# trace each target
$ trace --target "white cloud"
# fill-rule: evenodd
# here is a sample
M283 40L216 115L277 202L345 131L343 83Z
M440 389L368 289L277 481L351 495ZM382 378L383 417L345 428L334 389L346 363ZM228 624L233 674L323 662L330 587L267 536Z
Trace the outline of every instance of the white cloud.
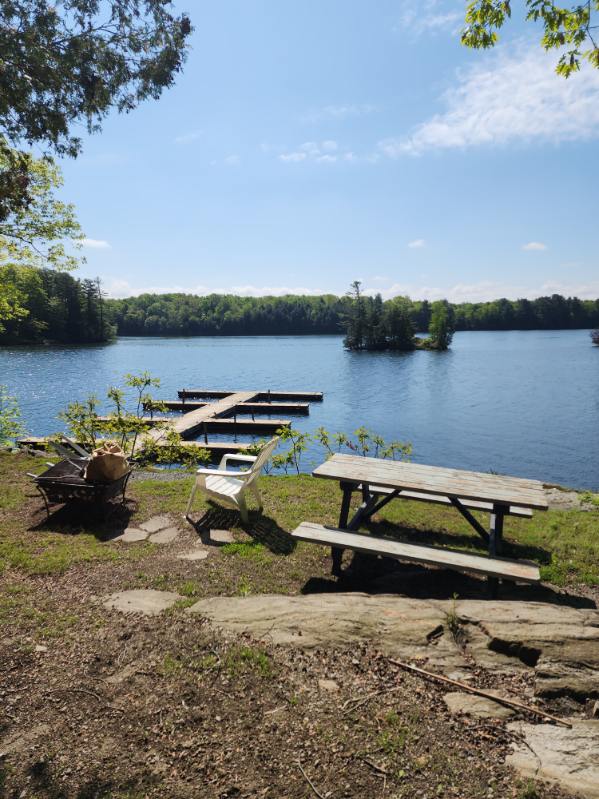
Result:
M202 136L203 132L202 130L196 130L178 136L174 138L174 143L179 144L188 144L198 140Z
M522 249L526 251L542 251L547 250L547 245L541 242L532 241L527 243L522 246Z
M351 162L356 160L355 154L351 151L340 147L337 141L333 140L324 140L319 142L309 141L303 143L293 150L280 153L277 158L282 162L291 163L295 163L311 161L317 163L334 163L340 161L344 161Z
M453 302L482 302L503 297L510 299L525 298L531 299L556 293L566 296L576 296L582 299L595 299L599 297L599 281L591 281L575 283L566 283L558 281L547 281L539 285L532 286L508 284L490 281L482 281L474 283L458 283L447 286L435 286L410 283L394 283L384 290L379 287L366 287L363 293L372 295L380 292L385 299L400 295L407 295L416 300L425 299L432 301L439 299L447 299ZM193 286L185 286L177 284L162 286L135 286L125 280L115 279L104 284L108 295L115 298L137 296L144 293L154 294L167 293L184 293L204 296L212 293L245 296L281 296L286 294L317 295L328 293L342 295L345 291L344 287L312 288L304 286L240 285L209 287L201 284ZM376 275L371 281L383 281L388 279Z
M330 120L339 120L372 114L379 110L377 106L369 104L343 104L339 105L330 105L315 109L306 114L301 117L301 121L308 123L315 123Z
M183 293L201 296L212 294L232 294L240 296L281 296L286 294L315 295L330 293L321 288L311 288L299 286L294 287L284 286L274 286L236 285L224 287L211 287L200 284L192 286L185 286L178 284L163 286L136 286L125 280L114 279L104 285L109 297L118 298L125 298L142 294Z
M517 47L502 48L469 68L457 72L457 84L442 95L446 110L421 123L406 137L383 139L378 145L381 152L393 159L405 154L418 155L428 150L458 148L486 145L504 145L517 142L537 141L555 143L596 138L599 134L599 71L587 66L569 80L554 74L556 53L546 54L537 46L521 44Z
M85 237L82 241L82 246L87 248L94 249L110 249L111 247L108 241L104 240L99 240Z
M531 299L556 293L566 296L576 296L582 299L594 299L599 297L599 281L591 281L584 283L569 283L548 281L538 285L532 286L508 284L490 281L482 281L474 283L459 283L448 286L439 286L421 285L409 283L395 283L385 289L375 288L365 288L363 293L370 294L380 293L385 300L400 295L406 295L415 300L430 300L447 299L452 302L483 302L504 297L510 299L526 298Z
M415 239L417 240L410 241L407 246L410 248L414 249L418 249L423 248L427 245L424 239Z
M392 30L406 32L413 36L417 36L427 33L434 33L445 31L452 33L457 30L464 19L464 6L455 2L446 3L441 0L418 0L419 1L410 0L401 4L403 9L397 26Z

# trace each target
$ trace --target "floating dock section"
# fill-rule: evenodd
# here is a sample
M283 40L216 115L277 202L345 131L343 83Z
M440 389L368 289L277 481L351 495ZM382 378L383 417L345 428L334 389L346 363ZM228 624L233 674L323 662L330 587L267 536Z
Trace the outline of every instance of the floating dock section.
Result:
M257 391L229 391L209 389L183 389L177 392L179 399L161 401L166 409L183 413L179 418L168 417L169 427L176 431L187 445L208 449L213 455L229 452L236 452L247 446L236 441L209 441L208 433L229 433L235 436L243 433L274 435L278 429L291 425L290 419L280 418L279 414L308 415L311 402L324 400L322 392ZM151 430L147 435L160 445L166 434L164 429ZM188 441L198 435L203 435L203 441ZM237 417L250 415L252 420ZM274 417L257 419L256 416Z
M309 415L310 402L323 401L322 392L256 391L226 391L206 389L183 389L178 392L178 400L161 401L166 410L180 412L180 416L165 416L152 413L142 418L149 430L139 439L136 449L139 453L148 437L159 445L164 442L168 429L176 430L186 446L208 450L214 458L246 449L249 444L236 441L237 435L250 434L272 437L280 429L291 425L291 421L279 414ZM27 437L18 442L20 446L44 449L48 448L48 440L43 437ZM234 440L209 440L208 434L230 434ZM108 421L110 417L100 417L99 421ZM199 435L201 440L190 440Z

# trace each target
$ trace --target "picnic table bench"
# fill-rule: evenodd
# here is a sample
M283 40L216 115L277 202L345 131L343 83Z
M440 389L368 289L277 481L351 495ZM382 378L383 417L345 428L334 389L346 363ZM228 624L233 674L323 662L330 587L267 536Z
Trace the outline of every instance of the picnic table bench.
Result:
M541 482L534 480L350 455L337 453L313 471L315 477L339 481L342 497L338 529L304 522L292 534L295 538L331 546L334 574L340 576L343 550L347 548L404 560L483 574L493 580L498 578L537 583L540 579L538 566L526 561L501 558L504 518L509 515L530 519L533 510L545 511L548 507ZM487 544L489 557L436 547L410 544L358 533L361 524L366 522L392 500L401 498L435 503L454 507ZM353 518L348 518L353 492L361 493L362 501ZM489 512L490 517L488 532L470 510Z

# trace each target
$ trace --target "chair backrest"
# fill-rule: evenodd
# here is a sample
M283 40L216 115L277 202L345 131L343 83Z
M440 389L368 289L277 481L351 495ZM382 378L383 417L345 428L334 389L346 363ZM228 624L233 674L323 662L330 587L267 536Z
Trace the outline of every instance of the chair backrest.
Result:
M267 462L280 440L278 436L275 436L265 444L262 448L250 470L250 475L248 482L252 481L258 477L263 467Z

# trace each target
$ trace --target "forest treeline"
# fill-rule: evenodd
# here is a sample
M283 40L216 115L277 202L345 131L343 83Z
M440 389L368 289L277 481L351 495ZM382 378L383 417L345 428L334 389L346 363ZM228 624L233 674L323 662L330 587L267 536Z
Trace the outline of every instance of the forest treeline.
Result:
M116 329L109 316L102 293L100 281L87 279L79 280L65 272L20 265L6 265L0 267L0 343L39 343L47 341L59 343L98 343L105 342L115 337Z
M119 335L251 335L274 334L341 334L352 302L351 297L334 295L266 297L243 297L231 295L143 294L137 297L107 301L106 305ZM554 295L533 300L513 300L501 299L489 302L452 304L455 330L563 329L599 327L599 300L582 300ZM415 331L428 332L431 316L432 302L406 300ZM390 300L383 303L385 307L394 301Z
M54 341L62 343L85 343L106 341L115 336L275 335L332 334L347 333L347 320L351 315L352 297L331 295L267 297L242 297L234 295L147 294L125 299L103 299L98 280L79 280L64 272L5 264L0 269L0 343ZM558 329L599 327L599 300L581 300L554 295L533 300L496 300L491 302L450 304L454 330ZM376 305L385 309L385 316L400 334L406 314L414 331L429 332L433 303L402 298L386 301L376 298Z

